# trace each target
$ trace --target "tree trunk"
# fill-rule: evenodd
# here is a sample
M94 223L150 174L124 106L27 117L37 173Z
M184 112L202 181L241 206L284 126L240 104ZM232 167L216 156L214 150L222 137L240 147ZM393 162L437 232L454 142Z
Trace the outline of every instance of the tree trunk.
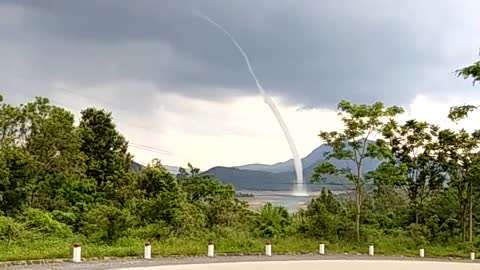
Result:
M461 241L464 242L466 241L467 227L467 218L468 212L467 214L468 201L468 197L464 197L464 195L468 196L468 192L466 195L462 190L462 184L458 184L457 187L459 199L460 212L461 218Z
M357 242L360 242L360 226L361 210L363 202L363 195L362 168L362 163L361 161L357 163L357 176L355 185L356 191L356 238Z
M473 239L473 190L472 183L470 183L469 188L469 242L472 243Z
M361 208L361 193L360 186L358 185L356 193L357 193L356 198L356 236L357 242L360 242L360 226Z

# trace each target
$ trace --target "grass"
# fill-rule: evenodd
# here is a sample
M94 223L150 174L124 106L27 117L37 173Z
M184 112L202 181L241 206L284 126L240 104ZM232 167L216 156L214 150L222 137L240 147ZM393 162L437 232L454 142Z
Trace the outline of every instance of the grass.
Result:
M71 258L72 250L72 244L77 242L82 244L82 258L92 258L138 256L143 256L143 240L131 238L122 238L111 244L90 243L76 237L69 239L39 239L31 241L19 241L8 243L4 241L0 241L0 261ZM198 237L193 239L171 238L156 241L152 241L152 256L206 256L208 239ZM268 240L234 237L222 238L215 240L215 254L263 254L265 244ZM277 254L313 254L318 253L318 246L320 242L316 240L292 237L278 238L272 241L272 253ZM375 255L418 256L418 249L404 245L394 239L386 239L375 244ZM425 245L425 257L443 257L468 258L470 251L463 245ZM341 242L337 243L326 243L326 252L330 254L368 254L368 244Z

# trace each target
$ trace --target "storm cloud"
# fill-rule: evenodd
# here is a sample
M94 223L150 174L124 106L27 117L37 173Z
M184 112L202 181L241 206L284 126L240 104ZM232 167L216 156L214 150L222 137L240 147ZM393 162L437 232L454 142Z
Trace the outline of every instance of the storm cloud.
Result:
M365 0L361 1L332 0L328 1L309 0L282 1L276 0L251 0L227 1L223 0L103 1L0 1L0 23L2 64L0 68L0 92L12 95L22 89L29 94L48 94L54 82L64 82L87 87L125 81L136 81L155 86L152 91L174 92L189 97L208 100L220 100L238 96L256 95L254 85L237 51L221 33L192 14L198 10L210 16L231 32L249 55L262 83L270 94L283 97L293 104L305 107L333 107L341 98L363 103L381 100L390 104L406 104L418 93L437 95L455 92L466 93L473 90L471 84L455 77L452 71L474 61L480 45L478 22L480 3L474 0L461 2L428 0L424 1ZM144 98L138 97L138 109L146 108L150 100L147 93ZM131 101L131 96L118 98L121 104Z

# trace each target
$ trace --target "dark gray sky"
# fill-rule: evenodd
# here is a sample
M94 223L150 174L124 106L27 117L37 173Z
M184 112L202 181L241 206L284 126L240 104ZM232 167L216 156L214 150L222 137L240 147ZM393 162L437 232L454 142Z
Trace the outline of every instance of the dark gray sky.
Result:
M476 0L464 1L426 0L422 1L364 0L358 1L324 0L194 0L131 1L121 0L85 1L20 1L0 1L0 21L2 65L0 69L0 91L10 97L16 93L48 95L54 82L62 81L86 87L120 81L140 81L156 85L156 91L173 92L200 99L221 99L257 93L241 57L226 37L216 29L193 15L193 11L198 10L210 16L233 34L248 53L264 87L273 95L284 97L295 105L309 107L333 107L341 98L357 102L370 102L381 100L387 103L406 104L418 93L441 96L447 93L457 92L464 96L475 91L471 84L455 77L452 71L476 60L480 41L480 2ZM118 95L117 103L127 103L132 99ZM142 104L148 104L150 98L146 94L144 99L138 97ZM136 109L149 108L138 105Z

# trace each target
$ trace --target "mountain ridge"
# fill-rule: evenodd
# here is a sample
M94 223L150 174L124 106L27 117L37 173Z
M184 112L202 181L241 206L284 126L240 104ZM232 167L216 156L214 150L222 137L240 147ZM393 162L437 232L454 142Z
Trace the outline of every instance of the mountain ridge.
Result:
M289 160L275 163L271 165L258 163L249 164L231 167L219 166L213 167L200 174L205 175L211 175L225 183L234 185L236 189L242 190L256 190L285 191L292 190L296 181L296 177L293 160ZM346 178L334 176L327 176L325 181L320 184L310 184L311 176L316 165L325 160L324 153L331 150L330 146L323 144L316 148L301 160L303 166L304 184L305 182L309 191L319 191L323 186L327 186L331 189L340 189L350 184ZM363 168L363 173L374 170L380 164L380 160L370 159L366 159ZM332 159L330 161L335 167L340 168L353 167L354 163L350 161Z

